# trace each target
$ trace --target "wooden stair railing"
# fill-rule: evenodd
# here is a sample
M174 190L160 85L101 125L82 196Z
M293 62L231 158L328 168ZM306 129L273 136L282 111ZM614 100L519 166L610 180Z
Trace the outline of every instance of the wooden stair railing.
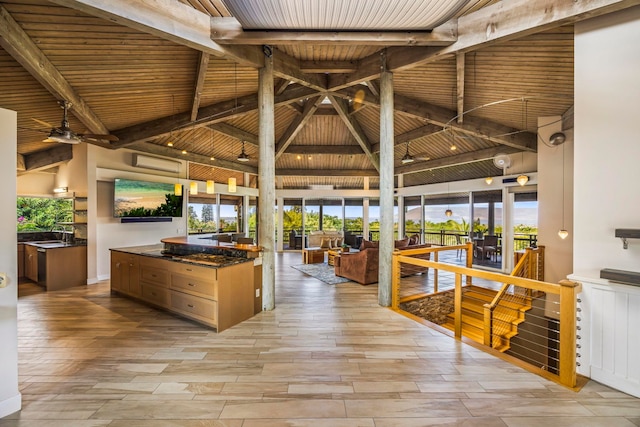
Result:
M532 294L530 289L523 290L510 284L505 283L490 303L484 305L483 344L504 352L510 348L510 339L517 334L517 325L524 321L524 313L531 309ZM525 254L519 261L512 271L511 276L520 277L544 281L544 245L536 248L526 248Z

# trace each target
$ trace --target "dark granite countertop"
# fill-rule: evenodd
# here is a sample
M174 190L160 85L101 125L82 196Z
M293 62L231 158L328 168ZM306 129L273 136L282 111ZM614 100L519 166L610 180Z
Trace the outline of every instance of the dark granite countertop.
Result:
M153 245L148 245L118 248L112 248L109 250L165 259L169 261L186 263L214 268L220 268L241 263L253 261L251 258L235 257L230 256L199 253L184 255L177 255L166 252L163 244L157 244Z

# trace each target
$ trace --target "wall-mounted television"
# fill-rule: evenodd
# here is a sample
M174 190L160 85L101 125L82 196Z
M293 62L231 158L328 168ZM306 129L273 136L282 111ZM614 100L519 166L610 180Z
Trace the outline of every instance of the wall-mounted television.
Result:
M116 178L114 182L114 218L121 218L121 222L162 221L171 221L172 217L182 217L183 196L175 196L173 184Z

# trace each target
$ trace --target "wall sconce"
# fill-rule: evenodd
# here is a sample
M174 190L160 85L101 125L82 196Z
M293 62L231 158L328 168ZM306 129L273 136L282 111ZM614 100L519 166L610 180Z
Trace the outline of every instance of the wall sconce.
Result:
M236 178L234 177L230 177L228 180L228 191L231 193L235 193L237 189L236 184Z
M178 183L177 183L175 184L174 185L174 195L177 196L182 196L182 185Z
M527 175L521 174L523 175L519 175L516 180L517 181L519 185L523 186L527 183L529 179Z
M214 194L215 192L215 182L212 180L207 180L206 183L206 193L209 194Z
M198 186L197 182L193 181L190 184L190 195L197 195L198 193Z
M56 194L64 193L68 192L68 187L57 187L53 189L53 192Z

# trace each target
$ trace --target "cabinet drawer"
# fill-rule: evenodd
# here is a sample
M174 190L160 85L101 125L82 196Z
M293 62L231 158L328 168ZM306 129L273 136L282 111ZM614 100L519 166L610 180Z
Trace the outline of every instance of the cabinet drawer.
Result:
M184 276L176 274L171 274L171 288L184 291L185 292L200 294L217 300L217 284L213 277L206 279L195 277Z
M217 302L175 291L171 291L171 308L175 311L201 318L212 324L217 324Z
M142 265L140 269L140 276L141 280L148 282L155 285L160 286L168 287L169 283L169 275L168 270L150 266L146 265Z
M217 280L217 269L197 266L190 264L185 264L175 263L170 270L174 273L184 276L199 278L209 280Z
M153 304L164 307L168 307L170 298L169 290L165 288L160 287L151 285L144 282L141 286L142 299Z

